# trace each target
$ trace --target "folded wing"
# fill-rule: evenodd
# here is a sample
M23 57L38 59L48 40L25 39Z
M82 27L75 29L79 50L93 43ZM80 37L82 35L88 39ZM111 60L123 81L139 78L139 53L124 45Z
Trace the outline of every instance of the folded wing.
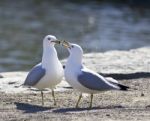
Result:
M25 79L24 85L31 86L33 86L37 84L45 74L46 72L46 70L42 68L42 66L43 65L39 64L37 65L31 69L31 70L27 76L26 81Z

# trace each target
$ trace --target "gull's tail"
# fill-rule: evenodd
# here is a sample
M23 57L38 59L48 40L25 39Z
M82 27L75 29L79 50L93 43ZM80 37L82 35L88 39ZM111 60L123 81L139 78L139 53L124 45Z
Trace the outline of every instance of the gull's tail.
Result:
M114 84L117 85L120 89L120 90L124 91L128 91L130 88L130 87L120 84Z
M126 91L127 91L132 88L129 87L115 82L110 82L109 80L110 83L120 88L119 89L119 90Z
M118 81L110 77L106 77L105 79L110 83L120 88L119 89L119 90L126 91L131 90L129 91L133 90L137 90L137 89L132 87L132 88L122 84L119 84Z

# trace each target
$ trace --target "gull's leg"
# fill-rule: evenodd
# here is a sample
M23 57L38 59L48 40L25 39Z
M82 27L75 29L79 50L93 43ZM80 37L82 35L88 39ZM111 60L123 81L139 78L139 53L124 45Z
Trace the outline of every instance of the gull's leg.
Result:
M54 94L54 90L52 88L52 96L54 101L54 105L56 105L55 95Z
M91 97L90 104L89 108L92 108L92 104L93 98L93 94L91 94Z
M44 104L43 93L43 91L41 91L42 103L42 107Z
M82 92L79 96L79 98L76 104L76 108L78 108L79 103L82 97Z

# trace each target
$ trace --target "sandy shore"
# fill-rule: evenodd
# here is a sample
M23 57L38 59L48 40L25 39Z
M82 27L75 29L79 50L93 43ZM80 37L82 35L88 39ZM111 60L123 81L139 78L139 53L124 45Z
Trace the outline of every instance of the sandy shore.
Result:
M79 94L70 89L62 92L56 92L57 104L57 106L53 106L53 101L51 95L51 93L45 93L44 96L45 106L41 106L41 100L40 93L36 93L32 92L28 93L17 93L13 94L7 93L1 93L0 96L1 103L0 106L0 120L13 121L17 120L22 121L22 120L29 121L27 120L38 121L44 120L63 121L89 121L93 120L112 121L128 121L126 120L135 121L139 120L144 121L149 121L150 117L150 98L149 94L150 90L150 79L138 79L134 80L124 80L120 82L137 88L137 90L125 92L114 91L110 91L94 95L93 105L93 109L89 110L85 107L87 107L89 103L89 97L87 96L83 98L80 104L81 108L77 109L74 108Z
M53 106L53 102L50 90L45 91L44 96L45 106L41 106L41 101L40 92L32 88L23 88L19 86L23 83L24 79L26 76L27 72L12 72L10 73L6 72L0 74L4 77L0 79L0 120L11 121L39 121L43 120L62 121L89 121L93 120L111 121L150 121L150 78L141 77L129 79L128 80L124 79L118 80L119 82L129 86L132 88L136 88L138 90L126 91L128 92L116 91L112 91L104 92L94 95L93 108L89 110L88 108L89 102L89 96L84 96L80 104L81 108L77 109L74 108L79 95L79 93L65 87L70 87L64 80L61 84L57 86L56 90L57 106ZM148 66L145 65L149 63L150 58L148 54L150 50L149 48L144 48L125 52L115 51L109 52L102 54L86 54L84 57L84 63L89 67L99 72L113 74L111 73L127 74L127 76L133 72L148 72ZM123 70L126 69L126 71Z

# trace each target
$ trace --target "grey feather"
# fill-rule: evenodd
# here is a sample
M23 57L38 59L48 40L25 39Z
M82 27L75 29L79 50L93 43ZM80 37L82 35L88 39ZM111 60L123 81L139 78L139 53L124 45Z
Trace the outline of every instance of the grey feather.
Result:
M33 86L37 84L45 74L46 72L47 71L43 68L42 67L41 63L33 67L27 76L26 81L25 79L24 85L31 86Z
M82 73L77 77L79 82L84 86L89 89L95 90L102 91L113 89L115 89L115 87L114 87L108 82L106 81L108 80L104 80L106 79L101 76L102 75L98 76L93 73L85 71L82 70Z

